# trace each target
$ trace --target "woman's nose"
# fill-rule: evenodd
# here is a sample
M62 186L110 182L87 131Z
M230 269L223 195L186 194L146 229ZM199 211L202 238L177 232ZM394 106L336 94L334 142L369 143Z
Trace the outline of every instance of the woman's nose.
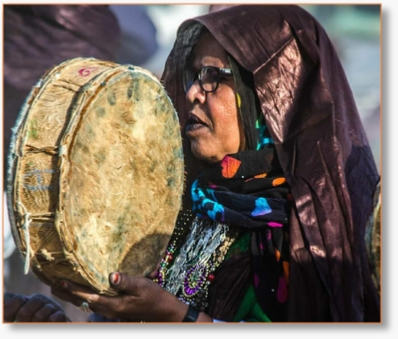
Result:
M200 103L204 103L206 96L205 92L201 89L198 78L197 80L193 82L191 86L188 90L186 94L186 99L191 103L195 102L197 99Z

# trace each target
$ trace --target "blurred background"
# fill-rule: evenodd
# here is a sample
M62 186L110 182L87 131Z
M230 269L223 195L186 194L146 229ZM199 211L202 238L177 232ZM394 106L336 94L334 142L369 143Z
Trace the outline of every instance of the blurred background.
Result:
M46 71L65 60L79 56L96 58L137 65L152 71L156 76L161 77L165 61L173 45L177 29L183 20L216 10L222 10L225 5L175 5L3 5L4 59L4 75L3 79L4 99L3 126L4 159L6 159L11 135L11 130L20 109L31 88ZM340 57L355 98L379 171L381 158L380 139L380 97L381 73L380 56L381 33L380 29L381 13L380 5L358 5L308 5L302 6L316 17L327 31ZM4 276L3 291L27 294L42 293L50 295L50 288L42 283L31 273L24 275L22 259L15 247L10 231L5 200L3 221L4 239ZM85 321L88 315L67 304L60 301L73 321Z

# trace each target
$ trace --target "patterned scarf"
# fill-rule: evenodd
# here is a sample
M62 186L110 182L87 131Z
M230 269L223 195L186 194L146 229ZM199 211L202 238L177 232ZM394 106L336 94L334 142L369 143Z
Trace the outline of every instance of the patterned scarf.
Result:
M273 141L265 124L257 99L252 90L253 86L252 75L240 67L231 57L230 62L234 74L237 96L237 102L245 132L247 150L225 156L221 162L205 168L192 186L191 193L193 204L193 213L202 218L207 218L249 231L251 235L251 242L250 249L253 267L253 283L258 300L264 311L272 321L284 321L286 317L287 285L288 281L288 233L290 202L289 188L279 164Z
M280 228L287 224L287 196L289 192L284 177L280 176L278 172L274 171L272 164L276 162L274 149L266 147L258 151L243 151L236 154L225 156L223 160L215 166L204 170L192 186L191 193L193 204L193 210L199 217L207 218L234 226L255 230L261 229L265 226L272 228Z

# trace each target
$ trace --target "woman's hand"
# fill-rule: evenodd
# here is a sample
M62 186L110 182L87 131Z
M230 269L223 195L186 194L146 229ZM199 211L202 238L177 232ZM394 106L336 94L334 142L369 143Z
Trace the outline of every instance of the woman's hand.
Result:
M4 299L4 321L7 322L68 322L70 321L61 307L56 301L44 295L36 294L29 297L24 295L8 293L5 293L3 297Z
M90 310L100 314L110 319L120 319L126 321L165 322L181 322L187 312L188 306L173 295L166 291L157 284L151 280L143 277L131 277L117 272L111 274L109 278L111 285L120 292L120 295L112 297L98 294L86 287L67 281L62 281L61 284L65 290L57 289L53 289L52 293L62 299L72 302L79 307L84 301L88 302ZM202 313L201 321L211 321L211 319Z

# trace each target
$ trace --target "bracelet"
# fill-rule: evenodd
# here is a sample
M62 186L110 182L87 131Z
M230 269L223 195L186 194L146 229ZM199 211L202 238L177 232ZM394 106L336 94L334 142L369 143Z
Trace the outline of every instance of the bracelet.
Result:
M187 312L182 322L196 322L198 318L200 311L192 306L190 304L187 311Z

